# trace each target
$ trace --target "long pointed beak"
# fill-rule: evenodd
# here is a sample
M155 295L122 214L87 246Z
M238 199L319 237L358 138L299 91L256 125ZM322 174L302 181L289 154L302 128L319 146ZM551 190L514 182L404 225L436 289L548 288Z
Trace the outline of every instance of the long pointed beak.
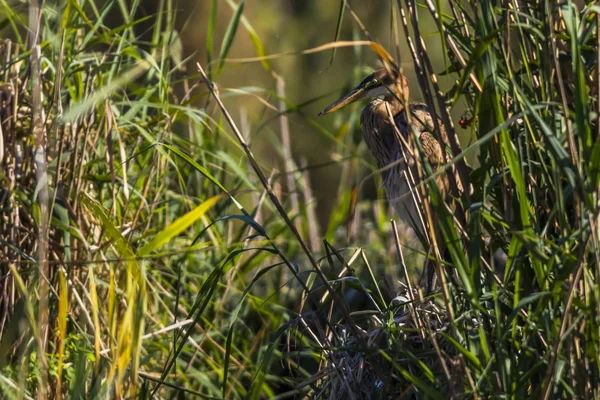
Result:
M317 115L319 116L331 113L349 104L359 100L365 97L366 93L365 86L361 84L355 88L349 93L327 107Z

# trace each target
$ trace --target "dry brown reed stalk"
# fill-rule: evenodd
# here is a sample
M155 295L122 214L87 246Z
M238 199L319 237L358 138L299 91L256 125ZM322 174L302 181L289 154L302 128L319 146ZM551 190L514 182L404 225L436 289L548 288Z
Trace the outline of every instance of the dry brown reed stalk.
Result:
M38 262L39 286L38 290L39 300L37 313L40 338L36 337L39 346L40 378L38 388L38 398L43 399L48 395L48 362L46 358L49 332L48 318L49 308L49 294L48 281L51 277L48 265L49 249L48 243L49 235L49 202L47 156L47 147L48 139L46 133L42 94L41 63L41 50L39 44L41 12L38 0L32 0L29 6L30 46L31 55L30 60L30 75L32 90L32 126L35 148L35 157L36 183L39 188L37 202L39 206L39 225L37 254Z

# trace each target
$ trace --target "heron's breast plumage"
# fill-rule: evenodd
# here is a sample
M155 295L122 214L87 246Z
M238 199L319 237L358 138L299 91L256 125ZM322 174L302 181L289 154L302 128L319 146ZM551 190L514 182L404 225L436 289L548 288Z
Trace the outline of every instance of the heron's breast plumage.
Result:
M380 99L375 99L366 106L361 115L361 125L363 132L363 138L370 152L376 160L382 176L382 184L385 188L387 197L403 221L410 221L416 219L416 206L410 191L409 174L412 174L414 181L418 181L418 177L414 162L406 149L402 151L404 146L390 122L389 114L394 115L394 122L405 142L410 142L409 120L404 109L401 104L395 101L390 102ZM413 103L409 105L410 111L410 123L414 128L429 162L434 169L447 161L444 151L433 134L435 124L426 104L420 103ZM442 176L438 176L438 186L446 193L447 180ZM441 127L441 139L447 144L447 136ZM438 118L438 126L442 127L442 122Z
M406 221L410 218L409 214L417 212L410 193L410 187L406 178L407 168L406 161L402 154L400 141L397 137L393 127L389 122L389 116L385 101L381 99L375 99L365 107L361 115L361 126L363 133L363 138L370 152L376 160L378 168L381 170L382 182L386 192L386 196L393 206L401 219ZM408 127L405 116L403 119L404 112L402 107L394 109L393 104L389 104L399 133L408 139Z

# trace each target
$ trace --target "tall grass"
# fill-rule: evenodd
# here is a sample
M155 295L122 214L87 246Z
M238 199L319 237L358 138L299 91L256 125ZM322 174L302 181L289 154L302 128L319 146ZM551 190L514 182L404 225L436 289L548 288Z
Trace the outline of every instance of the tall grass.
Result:
M145 17L139 2L0 3L2 25L12 39L2 43L0 185L0 392L7 398L170 398L174 396L212 398L326 397L331 398L598 398L600 359L598 201L600 170L598 41L599 7L572 3L450 1L445 5L409 0L387 3L397 65L414 65L422 98L439 114L452 140L448 148L466 191L455 195L458 207L451 209L443 202L429 168L424 170L429 218L437 220L451 260L438 260L442 291L426 297L412 272L420 269L382 202L360 201L361 186L378 175L360 154L357 107L341 112L332 133L286 98L286 82L272 61L290 54L266 54L263 43L245 13L246 2L207 2L205 59L198 71L183 52L178 27L195 21L177 21L177 2L163 0L152 15ZM343 180L323 239L319 237L309 165L292 155L289 115L300 116L335 143L335 158L315 167L339 164ZM341 1L338 21L332 21L331 39L341 40L342 24L354 23L356 41L329 43L294 55L331 51L333 63L341 56L340 47L353 46L357 55L369 44L379 56L389 57L380 44L374 44L351 3ZM257 62L272 78L272 88L228 88L221 75L235 64ZM282 167L275 169L252 152L256 133L267 129ZM451 113L466 104L472 118L466 121L472 141L460 149ZM255 116L229 106L228 97L250 93L264 106L264 115ZM228 56L240 34L249 34L256 58L235 61ZM439 42L446 58L443 69L434 65L427 47ZM439 75L452 76L455 85L444 93L438 85ZM505 267L497 270L493 255L499 248L508 256ZM435 22L436 38L423 29L423 17ZM229 21L221 28L217 16L226 9ZM471 154L478 155L473 169L463 162Z

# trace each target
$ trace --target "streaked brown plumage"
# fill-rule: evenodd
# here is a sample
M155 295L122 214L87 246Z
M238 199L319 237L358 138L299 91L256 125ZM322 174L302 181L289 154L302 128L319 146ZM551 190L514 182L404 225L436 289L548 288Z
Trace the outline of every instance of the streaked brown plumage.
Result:
M365 97L384 97L372 100L363 110L361 116L361 125L363 132L363 138L370 152L376 160L381 173L387 197L392 204L400 219L417 230L422 234L426 231L418 217L417 205L409 188L420 182L413 151L414 146L410 145L412 138L409 122L413 126L427 158L434 171L445 162L449 161L449 157L436 138L433 117L424 103L408 103L409 91L405 76L398 73L394 76L385 69L381 69L370 75L349 93L326 108L320 115L326 114ZM441 174L435 179L444 198L449 194L449 183L447 174ZM441 120L438 116L439 137L444 144L449 142ZM390 120L390 114L392 116L400 138ZM409 107L409 116L403 103Z

